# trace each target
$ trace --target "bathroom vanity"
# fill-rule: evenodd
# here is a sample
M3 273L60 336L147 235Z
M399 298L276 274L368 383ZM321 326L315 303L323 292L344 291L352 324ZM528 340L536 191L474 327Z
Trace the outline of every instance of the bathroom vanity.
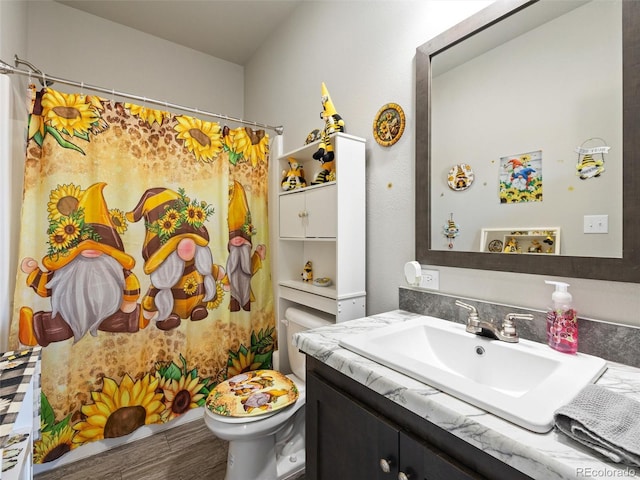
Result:
M530 478L415 414L398 406L383 396L373 396L361 385L313 358L308 358L306 418L307 426L307 453L306 478L317 479L349 478L354 479L398 479L401 472L409 479L467 480L488 478L517 480ZM491 472L491 477L478 474L473 470Z
M527 479L572 479L594 477L632 477L640 474L640 470L605 461L586 448L555 430L542 434L529 431L341 347L338 342L346 335L368 331L420 316L401 309L302 333L294 337L294 345L307 354L307 457L306 478L317 480L340 478L363 479ZM596 383L640 401L640 369L610 362L607 370Z

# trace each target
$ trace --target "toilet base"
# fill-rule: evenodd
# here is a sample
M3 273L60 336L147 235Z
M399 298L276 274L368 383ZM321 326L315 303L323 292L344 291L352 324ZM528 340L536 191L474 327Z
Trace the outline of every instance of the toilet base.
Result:
M261 464L257 470L255 465L248 465L252 458L259 459L261 454L255 445L247 445L246 447L251 449L251 455L247 461L245 446L238 446L238 442L234 441L229 443L229 449L227 461L227 468L225 480L244 480L248 479L263 480L286 480L295 478L304 471L305 465L305 453L304 448L289 455L276 457L273 449L262 449L263 458L269 459L266 463Z
M295 478L304 471L305 464L304 411L303 407L283 430L274 435L253 439L230 440L229 445L225 480L287 480Z

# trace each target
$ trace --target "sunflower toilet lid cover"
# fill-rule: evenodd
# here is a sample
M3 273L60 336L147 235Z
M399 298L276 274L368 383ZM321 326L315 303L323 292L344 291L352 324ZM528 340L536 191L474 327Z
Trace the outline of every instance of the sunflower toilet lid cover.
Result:
M219 415L230 417L249 417L273 413L275 411L295 403L299 395L298 390L294 382L280 372L272 370L256 370L239 374L217 385L209 394L206 401L207 408L212 412Z

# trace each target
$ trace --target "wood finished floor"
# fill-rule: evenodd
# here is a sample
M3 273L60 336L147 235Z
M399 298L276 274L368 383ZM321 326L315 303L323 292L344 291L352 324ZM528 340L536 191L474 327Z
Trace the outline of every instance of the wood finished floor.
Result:
M227 443L215 437L202 421L194 421L88 458L36 475L34 480L211 480L223 480L226 471ZM303 475L297 480L305 480Z
M34 480L200 480L223 480L226 469L227 443L215 437L202 421L193 421L146 438L112 449L100 454L34 476Z

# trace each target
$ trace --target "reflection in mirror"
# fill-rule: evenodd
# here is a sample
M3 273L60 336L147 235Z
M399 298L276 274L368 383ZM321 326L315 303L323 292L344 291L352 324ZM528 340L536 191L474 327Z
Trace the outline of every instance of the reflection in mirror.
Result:
M640 222L636 220L639 202L635 156L640 147L638 132L640 77L640 1L536 1L514 0L497 2L418 48L416 58L416 255L419 262L427 264L623 281L640 282ZM453 221L457 230L453 239L445 234ZM557 231L557 241L543 241ZM604 228L608 233L584 233Z
M538 2L483 32L496 39L495 31L523 33L495 46L486 39L488 51L477 54L462 64L453 62L470 43L477 47L486 40L475 36L433 57L431 93L431 212L443 212L439 219L434 216L431 228L432 248L448 250L449 242L441 232L447 215L452 214L460 229L452 248L458 251L490 251L482 229L496 229L504 232L491 250L524 253L550 253L575 256L622 257L622 31L620 2L563 2ZM562 230L562 243L542 244L511 232L542 233L557 226ZM585 216L588 222L607 223L606 233L585 234ZM534 28L529 21L534 17L547 19L550 8L557 16ZM586 161L593 161L592 176L587 176L586 166L578 170ZM584 160L585 155L601 146L609 148L608 152L592 153ZM575 7L570 11L554 11L559 7ZM462 170L461 165L469 165L471 174ZM516 242L516 246L507 250L508 241ZM584 154L580 156L575 150L582 146ZM504 249L496 249L500 241Z

